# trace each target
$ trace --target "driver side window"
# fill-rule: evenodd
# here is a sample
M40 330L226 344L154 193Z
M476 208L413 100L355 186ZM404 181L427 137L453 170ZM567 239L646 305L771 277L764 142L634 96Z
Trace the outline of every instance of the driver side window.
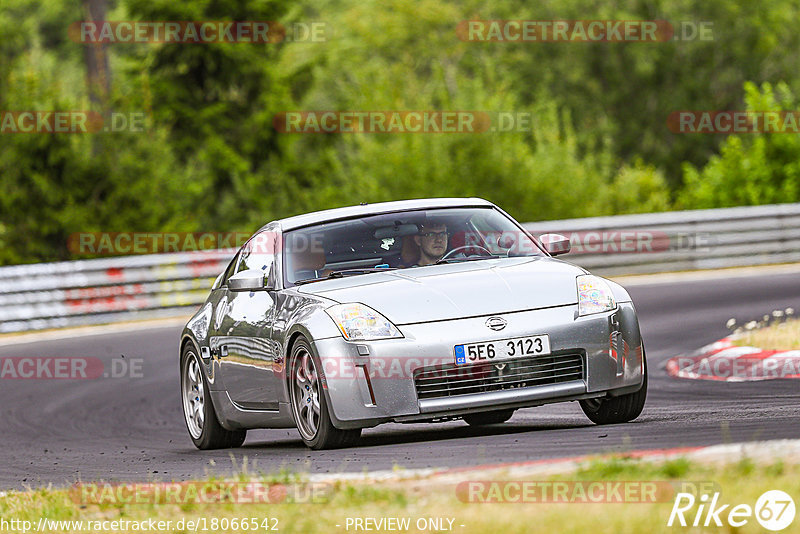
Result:
M240 250L234 257L228 265L223 273L221 280L218 280L219 283L215 285L215 289L226 286L229 278L235 273L235 269L238 264L241 252Z

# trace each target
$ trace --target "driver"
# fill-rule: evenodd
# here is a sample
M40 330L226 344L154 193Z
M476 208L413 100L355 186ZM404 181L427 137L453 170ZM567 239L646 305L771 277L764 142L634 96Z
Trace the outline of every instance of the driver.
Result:
M446 225L441 223L432 223L421 227L418 234L413 238L419 248L420 256L417 265L422 266L430 265L435 263L443 257L447 250L449 235Z

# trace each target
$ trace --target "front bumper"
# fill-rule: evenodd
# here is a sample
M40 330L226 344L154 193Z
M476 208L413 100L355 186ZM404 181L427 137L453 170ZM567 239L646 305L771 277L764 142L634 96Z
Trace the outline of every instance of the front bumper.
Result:
M402 422L456 417L467 413L507 408L521 408L549 403L625 393L636 390L642 382L643 364L642 344L635 310L630 302L622 302L614 312L578 317L576 305L504 314L508 326L499 332L487 328L485 317L398 326L405 338L365 342L348 342L341 338L328 338L315 341L314 346L323 368L324 382L334 424L340 428L367 427L390 421ZM552 354L571 358L573 363L580 357L581 369L557 381L547 383L528 381L507 387L497 386L497 380L477 393L474 388L465 393L447 393L442 396L419 395L414 377L421 367L453 367L455 345L544 334L549 336ZM465 379L477 383L475 375L467 374Z

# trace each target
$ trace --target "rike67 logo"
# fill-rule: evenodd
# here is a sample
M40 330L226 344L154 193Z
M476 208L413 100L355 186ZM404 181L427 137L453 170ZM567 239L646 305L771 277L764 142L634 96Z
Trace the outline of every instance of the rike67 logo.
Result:
M729 527L741 528L753 518L765 529L775 532L782 531L792 524L796 514L795 504L791 496L781 490L770 490L760 496L753 507L747 504L741 504L733 505L721 502L719 492L715 492L709 499L709 494L703 494L698 499L690 493L678 493L666 526L723 527L726 522Z

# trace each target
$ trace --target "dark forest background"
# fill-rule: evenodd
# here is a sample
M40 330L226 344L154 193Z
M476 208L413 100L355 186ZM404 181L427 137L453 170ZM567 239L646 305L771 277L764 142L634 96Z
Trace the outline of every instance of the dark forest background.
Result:
M145 131L91 134L0 134L0 264L70 259L67 237L74 232L193 231L251 231L272 218L355 203L433 196L481 196L497 203L521 221L800 201L800 136L789 134L674 134L667 128L667 117L675 110L796 110L800 86L800 9L796 0L559 0L555 1L337 0L202 0L182 2L171 0L4 0L0 6L0 110L83 110L146 115ZM527 112L534 118L530 131L475 134L377 134L287 135L274 130L273 117L284 110L473 110ZM317 42L178 44L108 44L101 53L68 37L69 24L100 17L110 20L175 21L231 20L279 21L284 24L324 21L325 39ZM465 19L600 20L659 20L713 23L713 39L646 43L464 42L456 34L457 23Z

